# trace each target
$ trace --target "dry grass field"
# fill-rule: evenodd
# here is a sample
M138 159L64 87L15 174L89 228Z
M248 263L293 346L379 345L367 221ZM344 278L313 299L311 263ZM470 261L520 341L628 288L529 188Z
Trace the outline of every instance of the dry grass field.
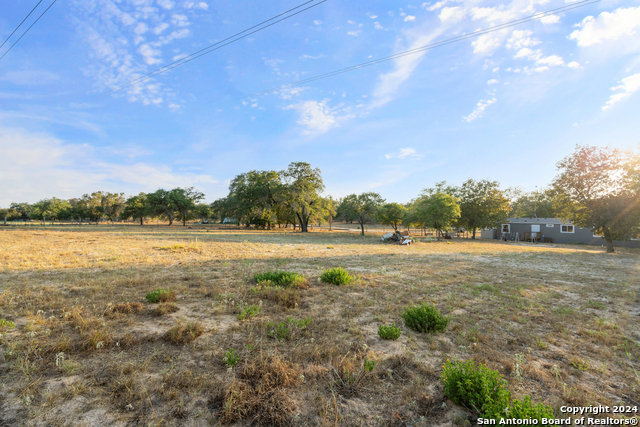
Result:
M444 398L440 377L445 359L472 360L502 372L515 396L530 395L534 401L552 405L558 417L560 405L640 405L640 250L622 249L608 256L600 247L522 244L464 240L403 246L381 242L378 236L349 233L185 229L180 227L101 226L97 227L0 227L0 425L68 426L133 425L195 426L200 425L389 426L470 425L470 412ZM433 304L452 320L441 334L416 333L404 327L400 316L405 306L422 302ZM260 288L253 279L254 274L277 269L298 272L307 278L299 288ZM319 281L322 270L339 265L358 277L351 285L337 286ZM378 325L396 323L404 332L396 342L379 338ZM149 303L144 295L159 288L169 290L163 303ZM240 321L238 316L253 304L259 312Z

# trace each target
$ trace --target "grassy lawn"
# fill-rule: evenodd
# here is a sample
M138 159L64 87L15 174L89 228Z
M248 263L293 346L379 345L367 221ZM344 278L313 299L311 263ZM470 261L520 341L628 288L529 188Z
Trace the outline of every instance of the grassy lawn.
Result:
M515 398L526 394L553 407L558 418L560 405L640 405L640 249L621 249L608 256L600 246L542 245L463 240L405 246L381 242L379 236L321 232L304 233L138 226L61 227L0 227L0 425L197 425L422 426L452 423L460 426L474 424L469 411L445 399L440 378L445 359L473 360L503 373ZM423 302L434 305L451 319L444 333L417 333L405 327L401 316L406 306ZM300 273L306 280L297 287L258 285L252 276L277 269ZM357 278L350 285L338 286L319 281L323 270L341 266ZM398 340L381 340L378 326L396 323L403 331ZM151 304L144 296L160 288L167 290L165 301Z

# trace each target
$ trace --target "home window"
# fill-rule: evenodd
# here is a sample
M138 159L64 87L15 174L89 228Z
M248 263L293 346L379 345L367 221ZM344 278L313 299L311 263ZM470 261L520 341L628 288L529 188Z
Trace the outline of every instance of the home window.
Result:
M546 224L546 227L549 228L553 228L554 226L554 224Z
M565 224L561 225L561 233L574 233L574 225L568 225L570 224L564 225Z
M510 224L502 224L502 232L505 233L509 233L510 231Z

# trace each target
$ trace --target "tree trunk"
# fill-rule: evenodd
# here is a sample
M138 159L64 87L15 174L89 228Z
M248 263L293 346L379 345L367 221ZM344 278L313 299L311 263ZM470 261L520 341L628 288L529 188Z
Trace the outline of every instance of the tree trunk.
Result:
M144 225L143 222L143 217L141 217L140 220L140 225L143 226Z
M472 239L476 239L476 227L473 227L472 238Z
M186 217L187 216L183 217L183 222L182 220L183 224L183 227L186 226Z
M615 252L613 242L610 231L607 227L603 227L604 237L606 241L607 247L606 252L609 253L613 253Z
M7 217L5 214L4 221L4 225L7 225Z
M361 235L365 236L363 235L365 235L364 226L364 221L360 221L362 222L359 222L361 227Z

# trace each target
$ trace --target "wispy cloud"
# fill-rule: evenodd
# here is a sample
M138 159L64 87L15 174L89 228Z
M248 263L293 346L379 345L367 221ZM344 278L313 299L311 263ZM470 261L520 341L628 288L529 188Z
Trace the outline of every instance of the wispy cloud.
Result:
M387 159L414 159L418 160L425 156L421 154L418 154L416 150L410 146L406 148L400 148L398 152L394 153L386 154L385 157Z
M611 88L610 90L620 92L610 96L607 102L602 108L603 111L612 108L614 104L628 97L633 93L640 89L640 73L638 73L622 79L619 83L622 83L619 85Z
M483 116L484 112L488 106L493 104L497 102L497 98L493 97L493 98L486 100L481 100L477 103L476 107L472 112L472 113L467 116L463 117L463 120L469 123Z

